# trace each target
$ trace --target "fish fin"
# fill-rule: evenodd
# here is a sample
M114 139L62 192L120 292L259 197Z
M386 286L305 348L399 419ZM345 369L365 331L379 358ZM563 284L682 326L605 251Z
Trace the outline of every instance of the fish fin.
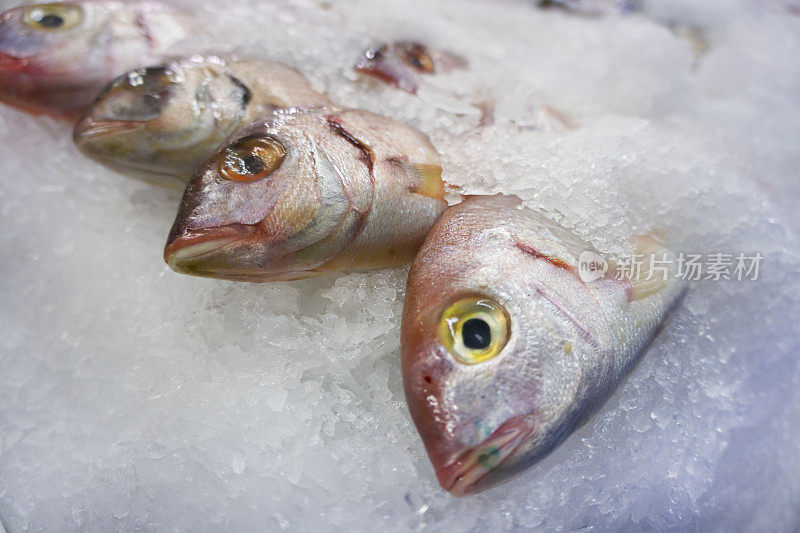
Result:
M630 279L631 286L630 297L631 301L640 300L658 293L669 286L674 277L670 259L671 253L653 234L634 237L634 252L636 260L640 262L641 267L635 279Z
M439 200L443 200L445 193L445 183L442 179L442 167L438 165L408 163L413 175L417 178L413 192Z

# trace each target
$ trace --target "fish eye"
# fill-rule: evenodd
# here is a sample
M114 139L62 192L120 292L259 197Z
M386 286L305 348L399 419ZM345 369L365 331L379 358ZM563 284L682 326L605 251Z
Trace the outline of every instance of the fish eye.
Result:
M226 180L241 182L253 182L268 176L280 167L285 157L285 151L282 145L272 138L266 137L251 137L237 141L222 153L219 160L219 172Z
M106 110L107 118L112 118L116 120L139 121L145 122L159 118L169 103L174 85L179 82L167 67L150 67L129 72L116 80L97 98L101 101L108 100L108 106Z
M459 300L448 307L444 312L439 324L439 339L458 362L469 365L481 363L498 355L505 346L510 335L510 318L505 308L497 302L490 299L472 297Z
M64 3L53 3L47 4L34 5L25 10L23 17L24 23L32 29L46 31L65 31L73 28L82 22L84 17L82 9L78 6Z
M434 62L426 46L416 43L407 45L406 56L406 60L410 65L424 73L432 73L434 70Z

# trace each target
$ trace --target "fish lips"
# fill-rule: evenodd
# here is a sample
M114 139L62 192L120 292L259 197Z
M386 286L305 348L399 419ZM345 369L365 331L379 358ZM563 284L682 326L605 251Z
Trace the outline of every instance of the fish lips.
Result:
M431 458L440 485L454 495L460 497L480 492L491 487L494 483L492 479L504 477L490 474L496 474L520 448L534 431L534 424L532 415L523 415L509 419L489 436L477 445L452 454L444 460L439 460L431 454Z
M113 120L97 119L89 117L85 117L76 124L73 133L73 138L76 143L82 146L86 146L86 143L99 138L103 138L115 135L128 133L143 128L144 124L138 121Z
M164 258L170 268L179 273L201 276L219 277L219 270L224 267L225 248L251 237L255 232L255 226L240 224L231 224L218 227L188 230L173 230L165 247Z
M227 226L198 230L192 230L170 238L165 248L164 257L171 269L178 273L208 278L257 283L300 280L318 275L314 269L304 270L292 267L292 253L278 254L274 257L265 256L257 244L261 236L254 225L232 224Z
M80 151L86 156L108 167L126 174L138 171L137 163L141 160L129 155L122 157L118 156L120 152L128 154L133 143L130 142L129 134L139 131L146 126L141 122L104 119L95 119L85 115L76 125L73 130L73 141Z

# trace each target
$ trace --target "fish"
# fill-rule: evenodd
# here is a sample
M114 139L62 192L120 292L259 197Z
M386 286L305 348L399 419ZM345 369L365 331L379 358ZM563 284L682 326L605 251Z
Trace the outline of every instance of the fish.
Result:
M234 133L260 117L282 108L326 105L331 103L328 97L314 90L302 74L284 64L256 59L208 55L179 58L157 65L129 71L110 83L75 126L73 139L83 154L114 170L158 185L183 189L196 170Z
M165 262L177 273L238 281L261 282L295 280L330 272L387 268L409 263L437 218L447 206L440 157L426 136L404 124L370 112L329 106L277 111L245 128L203 165L188 184L164 251Z
M685 291L684 283L659 263L669 257L669 250L651 235L634 238L642 272L632 275L565 228L512 196L469 196L446 211L432 229L411 266L401 324L402 379L409 409L441 486L458 497L488 489L529 468L554 449L594 414L620 384Z
M640 11L642 8L641 0L539 0L538 7L543 8L558 8L581 15L592 16L597 16L632 13Z
M60 118L77 119L97 94L110 80L128 70L160 59L169 48L186 37L194 26L193 17L189 14L152 0L133 2L114 0L75 0L55 3L32 3L7 10L0 15L0 101L34 114L44 114Z
M455 54L432 48L418 42L406 41L399 41L391 44L384 43L368 48L357 61L355 67L356 72L371 76L411 94L416 94L423 76L427 76L439 73L445 73L468 68L467 60Z

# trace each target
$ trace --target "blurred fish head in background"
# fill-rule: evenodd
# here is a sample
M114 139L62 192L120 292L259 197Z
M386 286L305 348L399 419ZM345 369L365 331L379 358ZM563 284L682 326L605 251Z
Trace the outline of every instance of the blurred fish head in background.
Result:
M391 44L383 44L369 48L358 60L355 66L357 72L376 78L411 94L416 94L422 76L448 72L467 67L467 61L454 54L434 49L416 42L406 41L401 41Z
M0 100L33 112L67 116L79 115L109 80L124 71L159 56L165 49L187 35L189 16L155 2L129 3L99 0L77 0L65 2L31 4L10 9L0 16Z
M91 44L91 37L99 32L105 18L96 5L90 3L74 2L58 2L60 3L36 4L14 8L0 15L0 66L6 74L22 73L33 74L44 68L52 69L52 74L60 74L70 70L73 64L84 61L87 47Z

